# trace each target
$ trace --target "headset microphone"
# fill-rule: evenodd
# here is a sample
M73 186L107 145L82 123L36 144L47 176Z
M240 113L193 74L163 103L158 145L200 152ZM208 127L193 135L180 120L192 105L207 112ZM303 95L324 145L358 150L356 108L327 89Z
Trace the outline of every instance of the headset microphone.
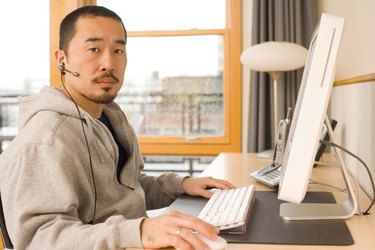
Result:
M63 63L62 63L58 65L58 68L61 74L65 75L66 73L64 72L67 72L76 77L78 77L81 75L77 72L74 72L69 70L65 68L65 64Z

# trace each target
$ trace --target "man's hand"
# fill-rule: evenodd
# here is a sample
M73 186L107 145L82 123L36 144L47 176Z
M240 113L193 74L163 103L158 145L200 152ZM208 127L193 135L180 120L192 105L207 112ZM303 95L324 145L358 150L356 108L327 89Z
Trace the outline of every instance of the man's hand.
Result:
M212 240L216 240L219 230L213 226L195 217L191 216L175 211L163 215L152 218L148 218L143 221L141 225L141 237L143 248L160 248L172 246L179 249L189 250L198 249L206 250L210 249L201 240L194 236L192 232L197 232ZM209 199L213 194L208 190L213 188L224 189L228 189L235 188L232 184L224 180L215 179L211 177L193 178L184 178L182 184L182 188L186 194L194 196L201 196Z
M224 189L231 189L236 187L227 181L218 179L215 179L211 177L203 177L201 178L185 178L183 182L182 183L183 190L184 190L186 194L194 196L201 196L206 198L210 198L212 196L212 192L208 190L213 188Z
M141 225L141 236L142 246L145 248L160 248L172 246L178 249L191 250L198 249L205 250L210 250L202 241L193 235L192 231L195 231L212 240L216 240L219 231L211 225L195 217L183 214L179 212L174 211L163 215L152 218L146 218Z

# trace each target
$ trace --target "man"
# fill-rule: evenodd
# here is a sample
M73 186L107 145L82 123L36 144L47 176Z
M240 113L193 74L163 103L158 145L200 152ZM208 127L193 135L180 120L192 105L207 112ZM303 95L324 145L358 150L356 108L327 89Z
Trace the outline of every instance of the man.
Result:
M103 7L87 6L78 9L66 16L60 25L60 49L55 53L63 85L63 90L46 87L38 94L20 99L19 133L4 153L0 155L0 176L1 192L6 222L11 239L16 249L119 249L129 247L157 248L171 246L181 249L207 249L206 245L191 233L195 230L211 240L216 240L218 231L212 226L196 218L176 212L173 212L153 218L146 218L146 210L167 206L182 193L210 197L209 188L234 188L229 182L209 178L184 178L171 173L153 177L141 174L143 163L135 134L122 111L113 101L122 85L127 62L126 51L126 31L120 18L113 12Z

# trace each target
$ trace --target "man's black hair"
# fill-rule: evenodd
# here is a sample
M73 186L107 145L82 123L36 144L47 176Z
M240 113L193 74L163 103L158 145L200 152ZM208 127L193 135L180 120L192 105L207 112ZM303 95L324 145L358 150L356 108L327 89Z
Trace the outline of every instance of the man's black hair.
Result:
M77 20L81 17L89 16L96 17L107 17L121 22L123 28L125 33L125 43L127 39L127 33L124 25L121 18L113 11L101 6L93 5L86 6L81 7L73 11L66 16L62 21L60 25L59 42L59 49L64 51L67 55L67 50L70 42L76 32L76 24Z

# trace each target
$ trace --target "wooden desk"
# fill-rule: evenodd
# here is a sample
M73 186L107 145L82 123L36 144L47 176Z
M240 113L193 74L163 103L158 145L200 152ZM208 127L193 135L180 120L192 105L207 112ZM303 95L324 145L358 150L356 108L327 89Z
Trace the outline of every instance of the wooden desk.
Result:
M254 181L248 174L268 164L270 160L257 158L255 154L229 153L223 153L218 156L202 174L201 176L211 176L228 180L239 187L251 184L255 184L258 191L271 191L268 187ZM375 249L375 209L373 208L370 216L362 216L356 215L346 221L356 244L349 246L319 246L297 245L280 245L258 244L228 244L227 250L277 250L284 249L292 250L325 249L334 250L338 249L343 250L360 250ZM323 165L313 169L311 179L318 182L333 185L341 188L345 188L342 176L339 168L335 167L335 157L332 155L323 155L322 161L333 164L329 166ZM339 191L337 189L318 184L313 184L309 186L308 191L328 191L333 193L337 201L346 199L347 194ZM362 210L368 207L370 200L362 193L359 198Z
M269 163L269 160L261 159L257 158L255 154L227 153L223 153L218 156L202 174L202 176L212 176L216 178L221 178L226 179L238 186L242 186L251 184L255 184L257 190L262 190L266 191L271 189L254 181L249 175L249 173ZM354 239L355 244L351 246L312 246L290 245L274 245L252 244L229 244L226 250L243 250L250 249L254 250L263 249L336 249L354 249L358 250L371 249L375 248L375 209L373 208L370 216L364 216L356 215L346 221ZM331 163L331 166L319 166L313 169L311 179L318 182L333 185L341 188L345 188L344 182L339 168L335 167L336 159L331 155L323 155L323 161ZM346 199L347 194L341 192L336 189L322 185L316 184L310 184L308 191L329 191L333 193L338 201ZM361 209L367 208L370 201L363 193L359 197Z

